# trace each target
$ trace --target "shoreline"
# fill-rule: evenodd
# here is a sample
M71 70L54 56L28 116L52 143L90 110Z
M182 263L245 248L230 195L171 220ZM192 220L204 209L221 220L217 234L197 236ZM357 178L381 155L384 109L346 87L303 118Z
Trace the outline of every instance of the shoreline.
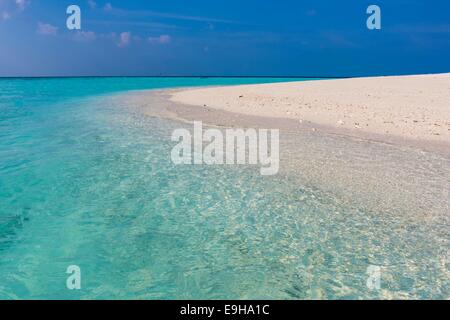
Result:
M187 121L199 120L213 126L226 127L232 126L276 128L284 131L295 132L316 131L375 142L418 148L428 151L450 154L450 121L450 98L450 74L435 75L321 80L267 84L227 86L221 87L192 88L174 89L153 91L150 95L167 109L167 117ZM294 104L301 89L307 87L301 94L304 101L315 98L323 92L317 89L325 87L336 87L335 92L327 95L328 107L302 113L301 120L298 116L298 108L302 109L302 104ZM386 111L387 115L380 114L372 120L369 108L374 101L370 92L382 89L384 93L383 100L378 95L374 113ZM337 119L349 117L355 119L365 118L366 123L360 120L357 127L341 123ZM346 99L356 100L364 107L351 110L339 107L347 103ZM355 96L353 87L362 81L366 91ZM435 101L436 105L423 105L412 112L410 109L426 100ZM415 93L415 88L425 81L429 84L418 93ZM389 98L395 101L400 106L397 111L391 108ZM377 84L376 90L367 87L367 82ZM341 90L343 86L348 87L350 98L346 98L346 92ZM440 92L435 96L428 96L434 92ZM245 95L251 95L250 99L244 99ZM393 80L400 83L392 86ZM335 108L330 108L330 103L335 104ZM330 96L336 100L331 102ZM269 99L271 103L263 102ZM336 90L340 91L336 97ZM199 101L206 101L202 105ZM421 118L420 122L414 118ZM363 96L369 95L366 100Z
M173 94L183 89L168 89L164 90L134 92L124 98L124 101L138 117L143 115L172 122L171 128L183 127L192 130L192 121L203 121L203 127L215 127L222 130L232 127L244 128L265 129L280 128L280 171L278 175L284 179L290 179L299 185L319 190L327 194L332 194L349 205L355 207L363 207L374 212L382 212L389 214L396 212L414 219L420 218L426 221L429 217L430 212L442 213L447 189L445 179L447 175L450 158L450 148L436 142L428 143L424 141L408 140L401 137L377 137L372 134L364 137L337 132L334 128L307 123L300 123L287 119L277 119L244 115L222 110L201 108L173 102L169 99ZM436 180L429 177L436 176Z
M171 100L172 96L178 92L186 90L187 89L165 89L150 91L146 90L140 92L139 97L140 112L148 116L158 117L185 123L190 123L194 121L202 121L205 126L224 128L233 127L279 129L285 132L301 134L301 133L324 134L365 141L368 143L378 143L416 149L429 152L436 152L446 156L450 156L450 141L439 141L415 139L389 134L379 134L358 130L347 129L334 126L318 124L308 121L299 122L292 119L284 118L274 118L262 116L255 116L231 112L207 107L207 108L175 102ZM136 97L136 91L132 95ZM155 108L156 104L159 108Z

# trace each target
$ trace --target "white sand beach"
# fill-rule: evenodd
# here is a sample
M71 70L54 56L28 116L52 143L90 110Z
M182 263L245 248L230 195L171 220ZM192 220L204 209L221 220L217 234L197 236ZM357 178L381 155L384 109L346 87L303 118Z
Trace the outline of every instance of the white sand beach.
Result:
M431 75L401 76L343 79L232 86L182 90L173 92L171 100L179 104L197 106L201 109L211 109L253 116L268 117L274 119L289 119L301 123L315 124L342 129L353 134L366 133L432 142L447 145L450 141L450 74L435 74Z

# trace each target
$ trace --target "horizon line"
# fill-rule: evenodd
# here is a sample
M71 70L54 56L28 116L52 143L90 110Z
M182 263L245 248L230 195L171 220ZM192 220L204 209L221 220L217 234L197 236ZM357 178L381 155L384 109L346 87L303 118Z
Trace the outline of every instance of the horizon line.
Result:
M301 78L324 79L332 79L353 78L358 76L311 76L295 75L291 76L285 75L260 75L256 76L248 75L79 75L77 76L0 76L0 79L30 79L53 78Z
M388 74L356 75L336 76L324 75L326 76L310 75L72 75L55 75L47 76L43 75L31 76L0 76L0 79L42 79L75 78L276 78L285 79L289 78L302 79L344 79L357 78L376 77L399 76L413 76L422 75L445 74L450 72L448 71L444 71L440 72L410 73Z

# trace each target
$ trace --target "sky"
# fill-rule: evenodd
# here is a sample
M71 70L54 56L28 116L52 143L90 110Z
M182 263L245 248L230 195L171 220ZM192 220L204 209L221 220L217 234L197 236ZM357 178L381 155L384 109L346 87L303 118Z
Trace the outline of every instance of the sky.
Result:
M328 77L362 76L450 72L450 0L350 0L129 0L0 0L0 76L260 76L305 76ZM78 5L81 10L81 30L69 30L66 26L67 15L66 10L69 5ZM369 30L366 25L368 5L377 4L381 10L381 30Z

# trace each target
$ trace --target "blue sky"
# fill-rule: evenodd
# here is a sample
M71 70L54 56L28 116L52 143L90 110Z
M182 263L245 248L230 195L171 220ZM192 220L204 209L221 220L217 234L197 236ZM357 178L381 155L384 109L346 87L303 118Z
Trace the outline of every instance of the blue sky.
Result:
M159 75L208 75L351 76L450 72L450 0L373 0L369 1L305 0L135 0L70 0L0 0L0 76ZM66 8L73 3L81 7L83 29L79 31L66 29ZM366 26L366 8L372 4L380 5L382 15L382 30L368 30Z

